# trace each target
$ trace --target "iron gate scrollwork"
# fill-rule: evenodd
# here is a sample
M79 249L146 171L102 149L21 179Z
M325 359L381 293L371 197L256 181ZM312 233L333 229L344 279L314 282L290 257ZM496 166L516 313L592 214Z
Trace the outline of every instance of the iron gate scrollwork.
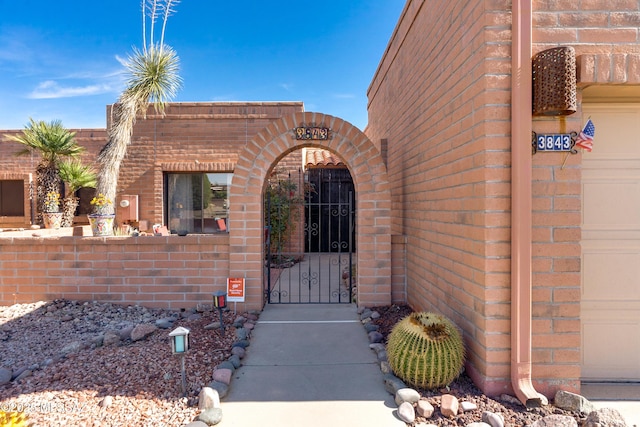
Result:
M354 301L356 281L355 267L355 196L353 183L348 169L323 169L319 168L278 177L270 180L265 197L265 288L266 298L269 303L350 303Z

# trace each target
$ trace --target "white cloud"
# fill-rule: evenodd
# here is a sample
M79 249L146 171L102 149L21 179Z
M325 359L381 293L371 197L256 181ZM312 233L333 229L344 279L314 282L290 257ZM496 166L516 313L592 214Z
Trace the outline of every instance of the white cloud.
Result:
M290 83L280 83L279 86L285 90L290 92L291 91L292 91L295 85Z
M57 81L48 80L40 83L27 97L31 99L51 99L64 98L95 95L107 93L115 91L114 87L108 83L98 84L93 84L81 86L62 86Z

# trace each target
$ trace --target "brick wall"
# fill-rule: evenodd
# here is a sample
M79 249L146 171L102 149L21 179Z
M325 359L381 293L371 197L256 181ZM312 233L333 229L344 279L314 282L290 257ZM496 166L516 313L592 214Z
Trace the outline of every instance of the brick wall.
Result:
M229 250L227 234L211 235L118 237L103 238L68 236L34 237L0 237L0 305L66 298L77 300L94 300L109 301L120 304L144 305L150 307L191 308L200 303L211 304L213 291L226 289L226 281L229 271ZM253 308L262 307L253 300Z
M414 309L439 311L449 316L463 329L469 352L469 372L484 390L496 394L510 388L510 132L511 2L489 1L453 3L409 0L369 88L369 123L365 133L383 150L386 144L392 199L392 233L406 240L407 300ZM558 389L579 390L580 366L580 263L581 155L547 154L539 154L533 157L533 373L535 388L551 396ZM572 45L577 52L579 88L595 83L637 83L640 78L639 34L640 4L635 0L607 1L603 0L563 1L533 0L534 52L561 45ZM585 122L579 113L566 119L535 118L533 131L553 133L579 131Z

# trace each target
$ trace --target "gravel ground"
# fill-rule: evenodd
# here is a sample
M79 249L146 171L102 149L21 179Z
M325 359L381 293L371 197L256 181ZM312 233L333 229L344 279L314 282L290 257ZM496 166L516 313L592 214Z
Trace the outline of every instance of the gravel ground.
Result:
M528 410L514 397L504 395L497 399L493 399L486 396L475 386L468 376L463 373L450 386L450 390L430 390L418 389L423 399L428 400L435 408L439 407L441 395L445 393L452 394L460 401L468 401L476 404L478 409L468 413L459 414L455 419L448 418L441 415L437 409L432 417L427 420L417 417L416 423L423 422L440 426L465 426L471 423L480 421L480 416L485 410L504 416L506 426L526 426L548 415L556 414L574 417L580 426L586 418L578 413L569 412L550 405L539 408ZM385 338L385 342L394 325L412 312L410 307L403 305L394 305L371 308L381 314L380 318L372 321L379 326L379 331Z
M231 347L236 338L231 327L223 337L220 329L204 330L206 325L219 320L217 312L182 313L131 306L126 307L105 303L59 300L47 303L23 304L0 308L0 367L11 368L14 373L29 370L31 374L0 387L0 410L8 411L23 410L28 414L31 425L47 427L67 426L183 426L194 420L197 414L197 393L211 381L213 368L231 355ZM529 411L517 402L488 398L463 374L451 384L449 391L418 390L436 409L443 391L477 404L478 410L451 419L442 416L437 410L429 420L416 419L440 426L463 426L475 421L484 410L502 414L508 426L523 426L552 413L575 416L579 426L583 420L577 415L549 406ZM178 317L171 327L183 326L191 330L192 349L185 357L187 372L187 396L182 398L179 359L171 354L167 329L159 329L143 340L132 342L130 338L123 339L115 346L99 346L100 338L108 331L118 331L127 337L134 325L173 317ZM408 306L375 307L382 317L374 321L380 326L380 332L386 337L396 323L412 311ZM236 315L227 311L224 315L225 325L231 325Z
M192 422L197 414L197 393L211 381L213 368L231 355L230 350L236 335L228 328L224 337L219 329L205 331L204 326L218 320L218 314L209 311L201 314L185 313L177 319L172 327L183 326L189 329L192 348L185 358L188 389L186 397L182 397L179 357L171 355L168 329L159 329L143 340L133 342L128 338L115 346L96 346L97 338L107 331L130 331L132 326L178 315L174 312L100 303L82 303L61 300L48 303L24 304L0 308L0 367L11 368L14 372L26 369L33 371L31 375L0 387L0 410L9 411L22 410L27 413L33 426L179 426ZM224 316L226 325L231 325L235 316L228 311Z

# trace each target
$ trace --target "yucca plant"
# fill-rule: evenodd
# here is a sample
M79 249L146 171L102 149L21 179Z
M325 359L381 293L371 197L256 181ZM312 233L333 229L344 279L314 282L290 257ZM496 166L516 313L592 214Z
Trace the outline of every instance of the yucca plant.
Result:
M157 112L164 113L165 104L174 97L182 83L179 74L179 59L175 51L164 43L166 24L169 16L174 13L178 0L141 0L143 44L142 50L134 48L133 52L123 63L128 76L126 87L111 111L112 123L108 131L108 141L98 155L99 170L97 180L97 193L103 194L111 200L115 200L120 166L131 140L134 125L138 116L144 117L148 108L148 103L152 102ZM163 20L159 43L154 41L155 25L159 17ZM150 19L149 42L147 43L146 19ZM106 213L114 213L112 205L111 211Z
M66 192L62 201L62 210L63 214L61 226L68 227L72 225L76 209L78 205L79 201L75 194L80 188L95 188L96 184L96 173L92 167L84 164L79 159L72 159L61 162L58 166L60 177L65 184L65 188Z
M451 320L442 315L426 312L417 312L409 315L395 325L390 334L387 345L388 361L394 373L405 382L414 386L430 389L447 385L459 375L464 364L465 352L461 334Z

